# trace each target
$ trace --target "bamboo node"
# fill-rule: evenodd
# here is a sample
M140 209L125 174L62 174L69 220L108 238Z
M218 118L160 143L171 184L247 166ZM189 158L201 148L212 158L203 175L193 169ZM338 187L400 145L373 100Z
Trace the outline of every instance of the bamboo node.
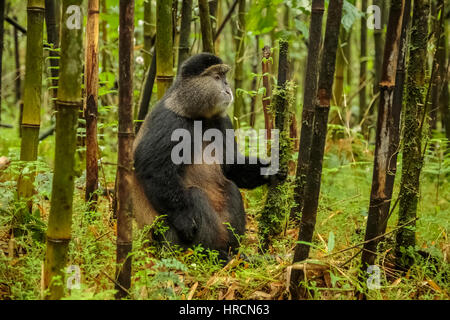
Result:
M22 123L21 126L21 127L30 128L40 128L40 124L23 123Z
M118 132L118 137L134 137L135 135L135 133L133 132Z
M173 78L173 76L167 76L161 75L157 75L156 77L157 81L170 82L172 82Z
M55 244L62 243L69 243L71 241L71 237L66 239L58 239L52 238L47 235L46 240L48 241L46 242L57 243Z
M27 7L27 11L34 12L32 11L37 12L45 12L45 8L44 7L30 6L31 7Z
M57 99L55 102L57 106L64 107L70 107L81 108L83 106L83 102L81 101L66 101Z

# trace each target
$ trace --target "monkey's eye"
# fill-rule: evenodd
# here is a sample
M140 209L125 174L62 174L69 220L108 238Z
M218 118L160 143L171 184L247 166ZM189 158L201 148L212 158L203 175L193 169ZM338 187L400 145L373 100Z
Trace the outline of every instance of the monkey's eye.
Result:
M220 75L216 75L214 76L215 80L221 80L221 79Z

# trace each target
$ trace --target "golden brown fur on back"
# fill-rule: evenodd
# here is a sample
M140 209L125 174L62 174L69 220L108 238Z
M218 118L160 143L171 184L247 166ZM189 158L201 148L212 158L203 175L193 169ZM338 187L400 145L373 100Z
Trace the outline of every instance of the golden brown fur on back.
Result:
M185 184L186 188L193 187L201 189L206 195L212 208L218 216L217 222L222 224L218 226L220 231L218 238L225 241L227 238L227 226L223 222L229 222L229 214L226 209L225 187L228 181L222 172L222 170L219 164L191 164L186 167L185 175L183 180Z
M133 184L132 193L134 217L139 228L142 228L146 225L151 225L154 219L158 213L156 211L150 203L147 197L144 192L142 185L138 181L135 173L133 172L132 178ZM144 133L146 131L144 126L142 126L137 135L134 141L133 146L133 155L137 146L141 140Z

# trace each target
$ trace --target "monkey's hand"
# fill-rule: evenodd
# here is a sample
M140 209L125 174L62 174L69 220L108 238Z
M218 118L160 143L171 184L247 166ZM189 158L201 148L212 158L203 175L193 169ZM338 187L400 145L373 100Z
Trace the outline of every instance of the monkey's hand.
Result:
M277 172L273 174L269 175L266 175L265 178L267 182L268 183L272 185L284 182L287 178L288 175L287 168L283 170L282 168L279 168ZM264 167L270 167L271 165L271 163L269 163L269 164Z

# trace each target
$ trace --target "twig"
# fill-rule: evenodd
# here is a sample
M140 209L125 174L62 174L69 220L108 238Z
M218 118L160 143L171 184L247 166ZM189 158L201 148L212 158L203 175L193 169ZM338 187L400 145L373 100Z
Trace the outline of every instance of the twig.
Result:
M380 92L377 92L372 98L372 99L367 108L363 117L363 118L359 124L360 128L364 122L365 121L368 114L370 110L374 104L375 100L376 101L380 94Z
M9 17L5 17L4 20L13 26L18 30L22 32L20 33L26 34L27 32L26 28L22 27L17 21Z
M238 0L235 0L231 6L229 10L222 23L218 29L214 37L214 43L224 28L226 24L231 17L231 16L235 9L238 3Z
M327 254L329 255L324 256L324 258L329 257L336 254L340 253L356 248L360 246L378 239L383 237L396 231L408 225L417 220L418 220L418 217L415 217L415 218L404 224L399 226L388 232L382 234L373 238L359 243L355 245L341 250L333 253Z
M340 267L341 268L350 262L360 254L363 250L363 249L362 247L359 251L346 261L338 266Z
M100 270L106 277L116 285L126 292L128 296L129 294L130 296L130 292L119 283L108 275L107 273L102 270Z

